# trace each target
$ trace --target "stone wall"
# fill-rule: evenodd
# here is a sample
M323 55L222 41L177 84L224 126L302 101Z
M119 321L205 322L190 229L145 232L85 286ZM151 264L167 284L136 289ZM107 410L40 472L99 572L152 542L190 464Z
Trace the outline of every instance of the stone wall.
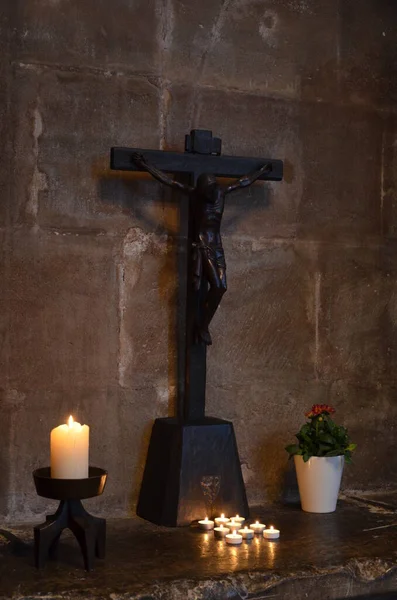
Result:
M1 284L0 297L0 515L10 519L29 519L47 506L34 492L30 471L49 461L49 431L71 414L91 426L92 463L109 468L108 490L95 507L105 514L125 514L134 510L153 418L172 414L175 392L175 233L178 228L177 202L148 177L113 172L108 168L111 145L183 150L183 136L193 127L208 128L223 139L223 153L279 158L285 160L285 181L260 185L228 199L223 228L230 287L212 327L214 345L209 351L208 413L234 421L250 502L275 500L283 488L288 466L284 445L291 440L312 402L331 402L359 445L354 466L345 471L344 487L359 490L393 487L397 464L394 435L397 419L397 292L396 121L396 6L389 0L92 0L3 0L0 27L0 89L1 133L0 191Z

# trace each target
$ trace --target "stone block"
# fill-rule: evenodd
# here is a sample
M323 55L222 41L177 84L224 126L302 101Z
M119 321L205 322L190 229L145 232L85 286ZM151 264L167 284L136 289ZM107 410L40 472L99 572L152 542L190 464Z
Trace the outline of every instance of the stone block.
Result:
M299 237L321 240L347 242L354 239L358 241L378 239L381 233L380 205L381 201L381 174L379 166L381 162L383 125L381 117L365 110L322 104L302 107L299 136L302 150L301 157L304 173L301 201L298 209Z
M133 227L124 238L119 265L120 299L120 325L119 384L123 387L136 389L152 386L154 380L163 382L159 386L159 394L167 405L170 390L175 387L175 355L176 301L175 294L176 268L174 248L170 240L153 234L147 234Z
M157 228L163 207L159 205L158 187L139 175L110 171L110 148L115 145L157 148L159 144L158 119L158 93L155 87L140 79L48 70L17 69L14 85L16 101L14 109L16 158L15 165L18 175L13 184L13 200L11 207L14 223L38 223L40 227L66 229L72 232L80 228L96 232L107 230L125 230L135 223L146 228Z
M336 89L336 73L337 11L333 4L323 0L319 2L312 1L270 0L265 3L254 0L246 0L236 3L205 0L197 11L194 2L175 2L173 8L173 27L166 56L166 73L169 80L190 83L194 85L206 85L219 89L226 88L294 98L309 98L321 99L334 97Z
M41 0L34 0L20 6L14 17L15 52L18 60L22 62L79 68L97 68L106 72L123 71L146 73L156 73L158 68L158 50L157 31L160 27L160 15L155 0L138 0L131 2L124 0L117 0L110 4L105 0L90 0L82 3L77 0L65 2Z
M391 474L397 470L397 458L395 450L395 434L397 426L397 410L395 401L396 393L396 384L371 381L351 382L340 380L334 382L331 387L330 400L337 410L335 417L337 421L347 427L351 438L358 446L354 456L352 465L346 465L344 472L342 485L344 489L365 491L370 490L395 489L394 478Z
M385 117L383 132L382 145L381 178L381 205L382 231L386 239L395 239L397 236L397 121L395 115L390 114Z
M316 276L313 266L312 249L290 244L277 245L266 241L261 245L253 241L241 241L238 237L234 239L226 238L225 245L227 262L228 290L211 325L214 344L209 351L209 383L213 385L218 382L232 387L242 381L255 381L257 377L266 377L268 373L279 380L283 380L291 374L299 373L301 377L312 377L315 371L315 312Z
M380 247L347 247L323 246L319 260L321 276L319 291L318 362L319 377L330 380L343 379L358 382L390 381L395 379L396 355L395 337L396 309L396 263L392 253Z
M346 0L339 5L340 37L338 45L341 96L345 102L381 108L394 108L397 98L397 60L395 18L395 5L387 0L372 0L362 3L358 3L353 0Z
M108 386L117 380L118 341L118 289L116 271L113 256L113 240L102 236L57 235L51 232L15 230L12 241L8 286L9 368L9 386L21 392L36 390L67 389L71 384L83 388Z
M9 195L12 152L12 130L10 126L10 114L11 74L11 57L10 42L11 32L9 20L9 15L11 6L8 4L1 9L0 18L0 27L1 31L0 42L0 78L1 82L0 91L0 150L2 158L0 162L0 228L7 226L9 221Z

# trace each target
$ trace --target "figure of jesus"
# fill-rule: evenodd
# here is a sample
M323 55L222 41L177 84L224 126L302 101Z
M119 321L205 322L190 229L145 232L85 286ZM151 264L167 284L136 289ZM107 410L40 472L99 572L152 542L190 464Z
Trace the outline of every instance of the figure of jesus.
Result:
M193 218L193 284L197 293L204 280L207 284L207 290L204 296L197 316L195 331L196 340L207 345L212 344L209 326L223 296L227 289L225 256L220 231L225 202L225 196L231 192L249 186L265 173L271 170L271 163L267 163L257 170L241 177L225 187L218 183L214 175L208 174L203 174L199 176L195 187L177 181L162 171L149 164L141 154L133 153L133 160L140 168L148 172L156 179L162 183L179 190L192 198Z

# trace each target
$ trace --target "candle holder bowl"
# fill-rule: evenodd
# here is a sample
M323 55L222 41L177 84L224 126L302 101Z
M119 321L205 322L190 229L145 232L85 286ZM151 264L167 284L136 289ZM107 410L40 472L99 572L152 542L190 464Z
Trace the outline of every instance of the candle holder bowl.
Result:
M92 570L95 556L99 558L105 558L106 536L106 519L91 516L82 505L81 500L98 496L103 493L107 479L107 472L103 469L96 467L89 467L89 477L82 479L61 479L51 478L51 467L45 467L34 470L33 475L36 490L38 495L46 498L60 500L59 507L55 513L46 517L46 521L34 528L35 556L36 568L44 567L47 557L55 557L57 552L58 544L62 531L67 528L73 532L80 546L83 556L86 571Z

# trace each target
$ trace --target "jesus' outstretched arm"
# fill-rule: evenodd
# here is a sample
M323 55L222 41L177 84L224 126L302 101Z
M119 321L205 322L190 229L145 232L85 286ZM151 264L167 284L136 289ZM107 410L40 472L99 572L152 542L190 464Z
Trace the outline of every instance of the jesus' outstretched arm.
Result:
M265 173L272 171L272 163L267 163L258 170L254 171L236 180L226 188L225 193L226 194L238 189L250 186L254 182Z
M162 171L153 166L148 163L142 154L137 153L133 153L132 157L134 161L141 169L146 171L150 173L154 178L164 184L169 186L180 190L186 193L192 192L194 188L190 186L177 181L172 178Z

